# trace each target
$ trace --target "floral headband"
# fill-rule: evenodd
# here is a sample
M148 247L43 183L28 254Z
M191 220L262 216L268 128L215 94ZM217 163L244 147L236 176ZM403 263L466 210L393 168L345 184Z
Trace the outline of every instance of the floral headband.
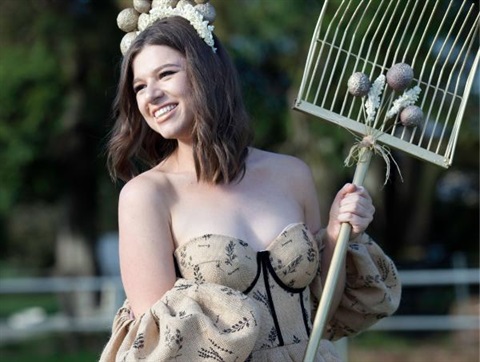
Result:
M209 2L209 0L133 0L133 8L127 8L121 11L117 17L117 26L126 33L122 39L120 45L121 52L124 56L131 44L138 34L152 24L157 20L174 16L179 16L185 18L195 29L201 38L212 48L213 52L216 52L212 33L214 28L213 24L216 14L214 7Z

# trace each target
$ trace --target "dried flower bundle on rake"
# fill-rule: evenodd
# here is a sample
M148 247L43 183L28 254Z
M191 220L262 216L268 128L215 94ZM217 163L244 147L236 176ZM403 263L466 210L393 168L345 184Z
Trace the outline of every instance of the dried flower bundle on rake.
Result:
M302 80L294 109L310 114L343 127L356 135L357 139L345 161L348 166L357 163L353 184L362 185L373 153L381 155L386 162L386 180L390 174L391 148L446 168L451 165L461 124L479 60L479 9L473 0L456 1L412 0L345 0L341 1L325 1L311 43ZM304 361L313 361L325 324L342 261L345 255L351 229L349 224L343 224L337 242Z

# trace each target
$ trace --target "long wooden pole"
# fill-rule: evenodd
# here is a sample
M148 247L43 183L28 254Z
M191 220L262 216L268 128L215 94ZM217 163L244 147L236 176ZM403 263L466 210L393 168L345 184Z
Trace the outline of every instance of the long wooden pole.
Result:
M324 287L317 312L315 318L311 334L304 358L303 362L314 362L317 351L324 331L336 286L341 269L344 263L349 239L350 239L351 227L350 223L343 223L341 226ZM362 186L368 169L373 152L367 148L363 148L360 153L352 183L358 186Z

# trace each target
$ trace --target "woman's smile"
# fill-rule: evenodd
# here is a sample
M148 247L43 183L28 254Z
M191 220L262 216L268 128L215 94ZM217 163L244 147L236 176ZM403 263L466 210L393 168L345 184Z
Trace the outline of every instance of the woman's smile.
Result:
M171 111L177 107L177 104L171 104L169 105L168 105L159 109L154 113L154 117L158 119L159 118L167 113Z

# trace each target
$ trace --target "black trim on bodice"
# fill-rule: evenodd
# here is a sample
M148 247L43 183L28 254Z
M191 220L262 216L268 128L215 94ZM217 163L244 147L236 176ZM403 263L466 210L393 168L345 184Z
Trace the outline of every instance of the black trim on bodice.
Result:
M247 295L248 295L256 285L262 273L268 300L268 304L277 334L279 346L283 346L284 342L273 298L272 299L270 277L271 276L278 286L289 293L298 294L303 319L307 335L310 335L310 331L308 319L308 314L304 302L303 293L307 287L299 288L293 288L286 285L283 282L278 276L270 260L270 252L266 250L257 252L257 272L255 278L247 289L242 292ZM175 256L174 258L174 264L177 277L182 277L182 274Z
M264 282L268 300L268 304L274 324L276 330L279 343L279 346L283 346L284 342L274 303L274 299L272 298L269 277L271 276L278 285L284 290L290 293L297 294L299 295L303 318L307 334L310 335L310 331L308 321L308 314L305 308L303 297L303 293L306 288L293 288L286 285L283 282L278 276L273 267L270 260L270 251L261 251L257 253L257 273L252 283L243 293L248 295L253 289L257 283L260 277L260 275L263 271L263 280Z

